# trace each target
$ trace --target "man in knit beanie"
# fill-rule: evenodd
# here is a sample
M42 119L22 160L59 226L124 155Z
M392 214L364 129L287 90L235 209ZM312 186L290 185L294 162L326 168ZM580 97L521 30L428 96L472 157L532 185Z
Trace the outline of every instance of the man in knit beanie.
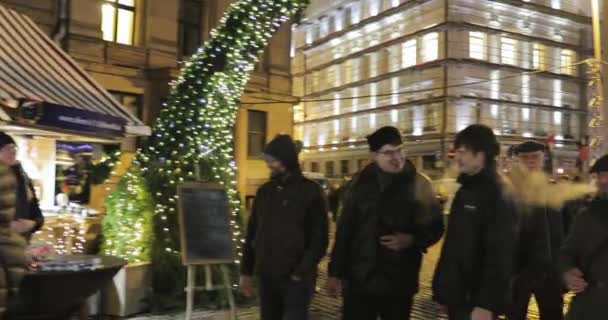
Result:
M324 195L321 186L303 176L298 161L298 148L289 135L278 135L266 146L263 156L271 173L271 179L258 189L249 220L241 264L241 289L245 296L252 296L254 292L254 276L257 281L257 289L261 306L261 320L308 320L308 309L314 292L317 273L317 265L325 254L328 243L328 217Z

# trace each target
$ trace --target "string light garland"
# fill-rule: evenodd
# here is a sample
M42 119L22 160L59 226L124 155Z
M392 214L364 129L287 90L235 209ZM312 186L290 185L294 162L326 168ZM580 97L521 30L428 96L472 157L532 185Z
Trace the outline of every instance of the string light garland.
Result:
M260 53L267 45L272 35L282 24L300 13L307 4L307 0L240 0L232 3L221 20L218 28L212 31L210 40L184 63L180 76L172 84L172 90L153 128L153 133L144 148L138 150L134 166L111 194L106 205L107 211L104 223L104 253L126 257L130 261L151 261L153 270L154 301L160 303L174 300L179 301L185 284L184 269L181 265L176 211L177 197L176 187L181 183L198 179L218 183L226 188L229 199L229 208L232 216L233 238L239 257L241 253L242 237L240 223L241 204L236 187L236 164L233 157L234 149L233 132L241 96Z
M96 185L107 183L111 177L111 176L116 165L120 165L119 160L122 152L119 145L114 145L110 146L105 146L105 155L100 159L98 163L94 164L91 169L91 184Z

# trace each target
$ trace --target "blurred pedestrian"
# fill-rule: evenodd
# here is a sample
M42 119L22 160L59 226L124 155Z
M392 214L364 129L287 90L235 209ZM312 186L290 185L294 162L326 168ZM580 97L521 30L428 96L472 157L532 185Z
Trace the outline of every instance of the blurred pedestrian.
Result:
M544 205L531 205L518 202L519 222L520 231L519 235L513 293L513 304L509 313L509 320L526 320L530 296L535 295L540 315L540 320L559 320L563 318L563 291L559 274L557 268L557 258L560 247L563 241L563 224L561 212ZM528 172L540 174L543 170L545 145L534 141L526 141L515 148L515 154L520 163ZM536 190L538 197L546 197L541 190ZM520 190L520 192L535 192L532 190ZM544 203L541 198L536 203Z
M240 286L245 296L250 297L254 296L254 274L257 278L258 291L261 307L261 320L308 320L308 310L315 288L318 264L326 252L328 244L328 220L325 196L320 185L313 181L303 177L299 164L297 147L289 135L278 135L264 148L264 157L271 172L271 180L260 187L256 195L249 220L242 258Z
M566 318L570 320L590 320L603 319L608 312L608 167L608 155L604 155L592 167L590 172L594 177L598 189L598 193L593 200L576 219L570 234L561 250L560 265L564 282L569 290L575 293Z
M328 287L330 294L336 295L341 292L343 296L343 320L404 320L409 319L414 295L418 289L419 274L422 258L427 248L439 240L443 232L443 223L438 203L429 180L417 171L411 163L406 161L403 154L401 134L398 129L391 127L383 127L367 137L373 163L369 165L352 180L344 202L337 228L336 239L330 259Z
M457 134L454 142L460 174L458 180L461 185L452 203L446 236L433 282L434 299L439 303L441 312L448 314L450 320L491 320L506 312L509 304L510 281L512 277L517 237L517 216L514 203L505 191L497 171L496 158L499 154L500 146L491 128L481 125L472 125Z
M17 193L18 183L15 175L11 167L7 164L11 159L15 159L16 151L16 147L13 140L6 134L0 132L0 319L15 319L14 313L17 300L19 287L26 270L26 266L27 262L25 250L26 244L25 239L17 233L17 230L27 230L25 223L22 229L18 229L14 225L16 210L16 205L18 200Z
M32 235L41 228L44 223L44 218L39 206L39 203L31 180L17 160L17 147L13 138L4 132L0 132L0 148L4 148L4 151L0 157L0 164L9 167L14 175L16 180L16 189L15 187L16 197L15 205L16 211L14 220L11 224L12 229L30 241Z

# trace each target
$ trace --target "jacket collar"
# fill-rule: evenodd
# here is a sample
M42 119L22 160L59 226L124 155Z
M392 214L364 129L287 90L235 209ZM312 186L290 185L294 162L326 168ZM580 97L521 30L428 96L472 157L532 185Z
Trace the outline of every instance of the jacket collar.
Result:
M389 185L393 182L398 180L403 181L409 181L415 177L416 173L416 169L410 161L406 161L403 169L400 173L396 174L391 174L385 173L381 171L377 164L373 163L364 168L359 175L358 183L367 184L372 183L380 186L382 190L384 190L389 187L388 186L381 182L385 181L387 177L389 181Z
M460 174L457 181L463 186L467 186L481 184L494 183L498 181L498 174L493 169L484 168L482 171L474 175Z
M296 170L297 171L290 172L286 172L286 173L279 176L272 177L271 180L275 182L277 185L282 186L286 186L300 181L303 179L303 175L300 171Z

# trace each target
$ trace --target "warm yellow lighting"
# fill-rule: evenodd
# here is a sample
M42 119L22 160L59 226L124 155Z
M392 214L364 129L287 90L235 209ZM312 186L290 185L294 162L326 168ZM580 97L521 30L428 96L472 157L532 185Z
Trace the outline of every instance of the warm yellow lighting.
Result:
M113 5L109 4L103 4L102 7L102 25L103 39L107 41L114 41L114 29L115 9Z
M103 40L115 42L127 45L133 45L134 20L134 0L118 0L118 4L115 0L105 0L102 6L102 24Z
M116 42L123 44L131 45L133 37L133 31L134 13L131 11L119 9L118 14L117 33L117 37Z

